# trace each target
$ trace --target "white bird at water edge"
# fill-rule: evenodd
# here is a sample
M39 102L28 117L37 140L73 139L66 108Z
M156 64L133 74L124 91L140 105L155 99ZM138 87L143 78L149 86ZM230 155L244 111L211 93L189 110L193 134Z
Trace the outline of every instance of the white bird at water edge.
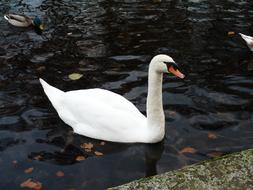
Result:
M179 67L170 56L164 55L156 55L151 61L149 66L148 81L147 110L147 117L142 114L132 103L122 96L110 91L102 89L89 89L64 92L50 85L40 78L40 82L43 87L45 93L48 97L59 116L65 123L72 127L74 132L78 134L97 139L115 142L130 143L156 143L162 140L165 134L165 118L163 109L162 94L162 82L164 73L171 73L180 78L184 78L184 74L181 73Z

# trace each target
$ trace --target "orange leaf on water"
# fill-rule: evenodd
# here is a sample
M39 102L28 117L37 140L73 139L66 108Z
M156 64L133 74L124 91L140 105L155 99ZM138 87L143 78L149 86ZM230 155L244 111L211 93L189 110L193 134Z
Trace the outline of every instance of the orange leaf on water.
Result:
M232 31L229 31L228 34L228 36L234 36L236 33Z
M194 148L190 147L186 147L181 150L180 151L181 154L185 153L189 153L193 154L197 152L198 151Z
M215 133L209 132L208 135L208 139L217 139L217 135Z
M35 168L31 167L26 169L23 171L26 173L32 173L34 169Z
M28 188L38 190L42 189L42 183L41 183L37 181L33 181L33 180L29 178L30 179L28 179L19 185L23 188L25 187Z
M82 161L86 159L84 156L77 156L75 160L78 161Z
M91 152L92 147L93 149L93 144L91 143L84 143L79 146L82 148L87 152Z
M104 154L102 152L96 151L94 152L96 156L103 156Z
M61 177L63 177L65 175L63 171L58 171L57 173L56 171L56 176Z
M92 149L93 148L93 144L91 143L84 143L80 145L81 148L86 149Z

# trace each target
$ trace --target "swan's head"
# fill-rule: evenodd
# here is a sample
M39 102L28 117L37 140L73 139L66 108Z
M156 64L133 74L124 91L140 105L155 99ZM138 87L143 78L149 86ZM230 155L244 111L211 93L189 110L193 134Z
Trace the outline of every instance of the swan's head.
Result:
M184 78L185 76L185 75L181 73L181 69L177 63L169 56L167 55L161 54L156 56L152 59L151 63L154 68L154 69L156 72L165 73L171 73L180 78Z

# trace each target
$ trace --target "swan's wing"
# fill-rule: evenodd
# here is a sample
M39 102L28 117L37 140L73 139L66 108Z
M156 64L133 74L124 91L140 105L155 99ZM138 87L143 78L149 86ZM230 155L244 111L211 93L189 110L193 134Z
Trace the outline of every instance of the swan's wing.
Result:
M250 49L252 52L253 50L253 37L245 35L241 33L239 33L240 35L245 41L247 45Z
M90 89L88 90L82 90L66 92L63 99L60 107L56 108L59 115L64 122L73 127L74 131L77 133L94 138L112 141L123 142L132 142L136 139L141 139L141 135L145 136L145 130L142 129L146 126L146 117L142 114L139 111L132 103L123 97L119 95L109 91L100 89Z
M93 106L94 105L99 102L111 107L115 109L124 111L129 112L135 115L141 115L143 116L133 103L128 100L124 97L120 95L110 91L102 89L89 89L87 90L79 90L66 92L66 95L71 98L74 96L81 102L85 101L84 98L85 98L93 102Z

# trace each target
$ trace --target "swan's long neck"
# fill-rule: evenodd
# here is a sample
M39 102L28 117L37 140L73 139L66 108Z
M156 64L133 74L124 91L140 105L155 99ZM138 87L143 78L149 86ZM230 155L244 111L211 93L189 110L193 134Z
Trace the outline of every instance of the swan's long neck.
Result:
M147 124L149 129L153 134L157 134L158 138L163 138L165 131L165 120L163 108L162 93L162 86L163 74L156 71L155 70L155 63L151 62L149 67L148 84L147 108Z

